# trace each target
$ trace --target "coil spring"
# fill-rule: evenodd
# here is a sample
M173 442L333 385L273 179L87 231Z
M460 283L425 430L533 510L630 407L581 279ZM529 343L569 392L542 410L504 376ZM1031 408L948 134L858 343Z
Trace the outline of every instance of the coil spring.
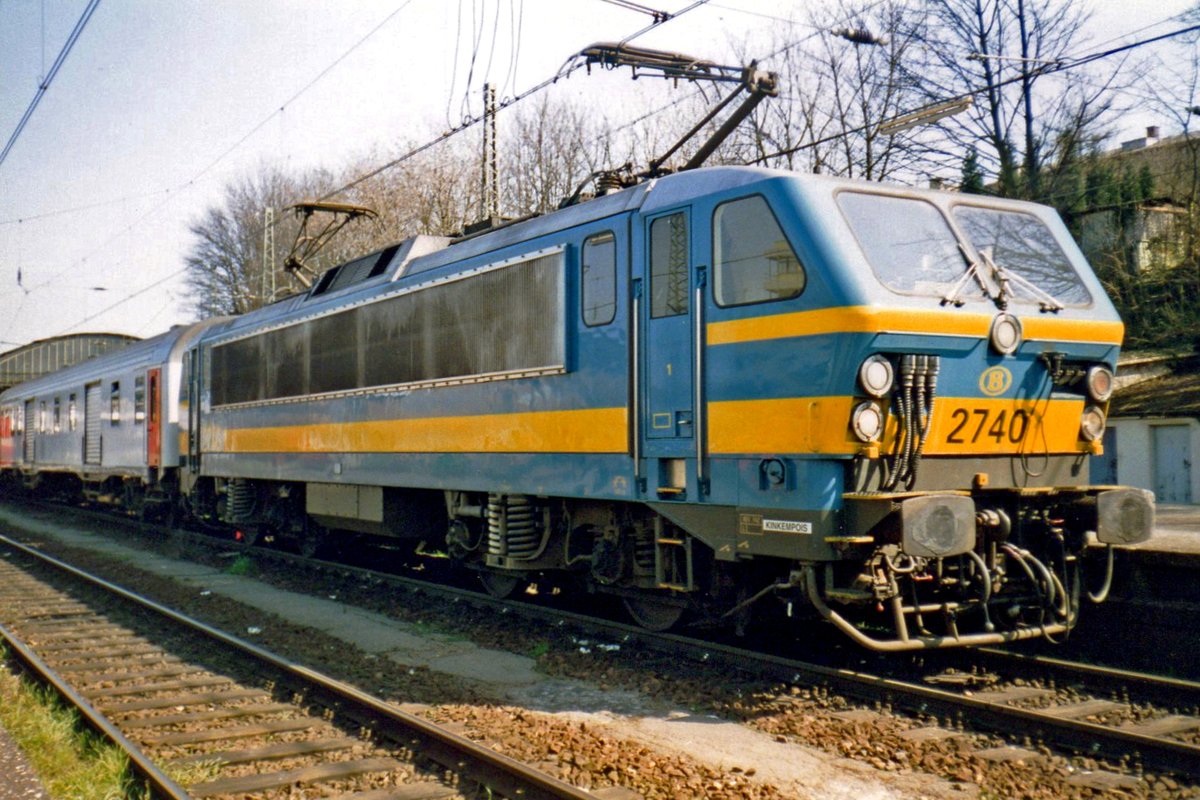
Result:
M242 479L230 480L226 487L226 498L225 521L233 523L246 521L252 517L255 505L255 494L250 484Z
M488 530L488 554L516 559L527 559L535 557L541 545L540 511L525 495L511 495L489 494L486 515Z
M634 560L637 567L641 570L654 570L656 562L656 545L654 532L647 530L636 533L634 537Z

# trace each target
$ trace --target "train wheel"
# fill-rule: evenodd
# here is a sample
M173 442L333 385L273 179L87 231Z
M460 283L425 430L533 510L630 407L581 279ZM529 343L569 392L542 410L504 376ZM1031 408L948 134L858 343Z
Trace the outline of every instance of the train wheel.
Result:
M484 571L479 574L480 581L490 596L500 599L504 599L514 596L524 585L525 581L520 577Z
M635 598L625 598L623 602L629 614L639 626L652 631L665 631L673 627L680 619L684 613L685 607L681 605L653 599Z

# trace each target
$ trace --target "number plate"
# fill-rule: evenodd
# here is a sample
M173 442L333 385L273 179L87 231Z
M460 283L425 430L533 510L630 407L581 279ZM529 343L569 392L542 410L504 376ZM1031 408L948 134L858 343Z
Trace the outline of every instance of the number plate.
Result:
M970 444L975 446L981 442L1001 445L1005 442L1018 445L1023 441L1029 430L1031 417L1037 419L1032 412L1023 408L1005 409L995 409L959 407L952 411L950 417L953 427L946 436L946 443L952 445Z
M1069 453L1082 452L1086 448L1079 438L1079 425L1083 407L1083 400L1044 400L1039 403L1009 400L939 398L935 405L935 417L926 445L926 454L960 455L964 454Z

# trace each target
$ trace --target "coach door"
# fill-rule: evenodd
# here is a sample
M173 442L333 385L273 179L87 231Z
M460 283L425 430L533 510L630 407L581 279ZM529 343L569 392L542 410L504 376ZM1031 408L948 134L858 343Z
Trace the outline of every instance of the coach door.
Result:
M148 371L147 376L148 407L147 426L147 465L154 468L161 467L161 414L160 369L155 368Z
M664 499L684 496L688 484L687 465L696 453L701 422L696 415L698 392L696 354L696 336L700 330L697 303L699 283L691 254L690 215L687 208L645 219L641 247L645 260L643 288L638 317L643 330L638 334L641 366L639 425L646 463L648 490Z
M181 422L185 420L187 425L186 444L187 450L186 461L190 474L199 473L200 457L200 420L201 400L200 395L202 370L201 349L198 345L184 354L183 370L186 387L184 394L185 407L181 409Z
M89 384L85 387L84 418L84 444L83 463L89 465L100 465L102 453L101 426L101 386L98 382Z
M27 464L32 464L34 460L35 436L36 427L35 418L35 404L33 400L26 400L24 407L24 412L23 461Z

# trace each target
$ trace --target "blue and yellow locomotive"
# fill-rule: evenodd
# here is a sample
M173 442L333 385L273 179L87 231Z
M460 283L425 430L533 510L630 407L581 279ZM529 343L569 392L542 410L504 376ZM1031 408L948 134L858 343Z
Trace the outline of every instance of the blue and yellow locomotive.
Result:
M1108 546L1142 542L1153 527L1153 497L1139 489L1089 486L1088 458L1099 451L1123 328L1103 290L1053 210L1033 204L748 168L710 168L659 178L542 216L459 240L421 236L327 271L308 292L202 330L183 354L179 407L181 456L171 491L194 513L311 545L352 532L420 541L479 572L489 590L505 594L532 580L563 581L622 598L639 623L665 629L684 616L741 625L752 612L816 612L866 647L894 650L1001 642L1061 633L1074 624L1086 586L1082 556L1091 536Z

